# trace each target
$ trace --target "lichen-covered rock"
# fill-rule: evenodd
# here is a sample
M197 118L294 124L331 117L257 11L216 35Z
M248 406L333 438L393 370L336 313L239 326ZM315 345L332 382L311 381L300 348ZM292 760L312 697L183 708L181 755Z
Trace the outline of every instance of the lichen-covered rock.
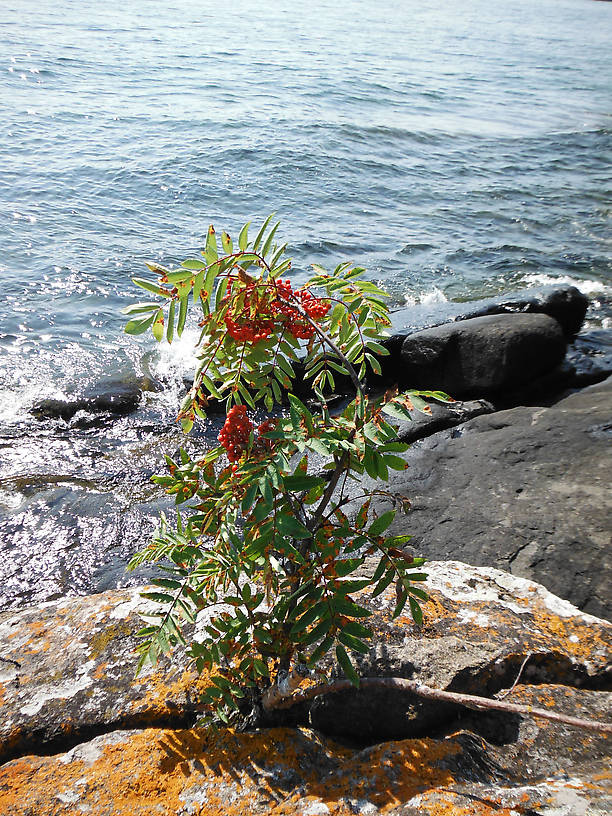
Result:
M252 816L348 816L352 814L387 814L391 816L514 816L531 813L559 816L604 816L611 802L606 739L574 731L571 738L566 727L549 724L532 726L527 734L518 729L511 756L506 745L495 745L464 729L439 739L415 739L377 745L361 750L338 745L309 730L278 728L249 733L157 730L121 731L98 737L62 755L50 757L23 757L0 767L0 815L10 816L66 816L77 813L99 816ZM582 693L579 711L597 713L606 705L601 692ZM538 705L551 691L531 688L521 693ZM577 705L575 696L565 702ZM548 733L538 742L541 730Z
M138 614L149 606L133 589L80 598L68 598L0 616L0 698L3 716L0 725L0 760L30 751L55 751L108 730L158 725L185 726L195 722L199 690L207 681L189 669L181 652L135 679L137 632L142 623ZM372 602L362 597L372 608L373 648L360 664L362 674L413 678L440 688L489 695L512 683L527 653L531 653L522 676L533 682L553 682L596 687L604 685L612 640L612 625L581 613L540 586L492 569L443 562L428 564L430 600L424 607L425 623L418 627L407 614L394 621L389 619L395 603L391 588ZM329 735L346 735L367 742L425 734L429 728L457 723L458 710L409 696L370 691L342 693L313 704L310 714L312 724Z
M136 610L144 611L146 606L136 590L119 590L85 597L71 597L0 615L0 700L2 715L0 722L0 760L42 745L47 747L126 724L191 724L199 680L178 651L172 662L163 659L155 671L148 670L135 680L138 657L135 652L136 634L143 624Z
M370 654L356 658L361 676L393 676L414 679L435 688L487 696L512 685L526 657L521 677L531 683L558 683L587 688L604 688L611 682L612 624L583 613L539 585L492 568L473 567L457 562L434 562L427 564L429 601L423 606L424 624L417 626L407 613L392 621L391 616L396 600L391 588L371 603L375 615L368 621L375 634ZM450 727L460 715L461 709L389 689L364 688L321 697L314 702L309 715L312 726L328 734L372 742L431 733L432 728Z

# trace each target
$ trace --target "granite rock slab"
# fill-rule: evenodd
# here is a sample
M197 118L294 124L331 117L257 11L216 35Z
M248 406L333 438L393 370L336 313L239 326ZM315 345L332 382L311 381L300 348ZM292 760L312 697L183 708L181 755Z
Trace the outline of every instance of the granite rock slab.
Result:
M555 724L519 726L511 746L490 742L465 728L438 739L425 738L388 742L362 749L339 744L310 729L272 728L246 733L158 729L119 731L97 737L64 753L49 757L25 756L0 766L0 815L9 816L67 816L78 812L92 816L243 816L348 816L352 814L386 814L392 816L512 816L536 813L540 816L604 816L612 803L607 739ZM611 700L600 692L575 692L563 703L595 717ZM528 687L514 693L538 706L565 692L554 688Z
M0 616L0 698L3 716L0 722L0 761L29 752L52 753L101 733L123 728L192 726L198 715L199 692L207 682L206 675L198 678L180 650L136 678L136 632L143 625L138 613L150 611L150 602L143 600L135 589L50 602ZM612 625L583 613L536 584L492 569L471 567L458 563L433 563L428 566L430 599L424 606L424 623L420 627L407 615L390 621L395 599L391 588L374 600L361 599L372 607L372 649L359 666L362 674L414 678L440 688L490 695L513 682L526 655L530 655L522 675L530 682L552 682L595 689L606 686L612 639ZM457 722L458 709L411 698L385 694L348 692L315 704L298 716L331 736L346 736L370 742L427 733L430 728L449 727Z

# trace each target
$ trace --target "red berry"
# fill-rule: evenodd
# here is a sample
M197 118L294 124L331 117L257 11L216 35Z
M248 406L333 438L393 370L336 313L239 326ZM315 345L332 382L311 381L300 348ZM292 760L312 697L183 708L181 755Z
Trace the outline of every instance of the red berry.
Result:
M229 411L222 429L219 433L218 438L222 445L226 450L228 458L231 462L235 462L239 460L247 446L253 426L247 415L247 410L245 405L236 405Z

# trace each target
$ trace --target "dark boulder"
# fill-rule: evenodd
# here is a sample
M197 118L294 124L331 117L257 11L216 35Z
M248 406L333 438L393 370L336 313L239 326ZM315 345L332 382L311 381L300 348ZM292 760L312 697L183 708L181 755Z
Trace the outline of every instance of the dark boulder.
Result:
M402 345L397 380L414 388L443 390L457 398L484 397L515 389L554 369L563 360L566 346L562 330L554 319L542 314L508 314L480 317L445 325L415 333L406 337Z
M589 302L587 296L582 293L574 286L548 286L537 290L527 290L512 296L477 302L473 308L465 314L458 316L455 320L462 320L487 315L510 313L538 313L545 314L555 319L561 326L567 338L572 338L579 332L585 317Z
M493 412L495 409L493 405L485 400L475 400L471 401L455 401L451 403L443 403L431 402L430 406L431 414L413 413L411 421L400 420L397 424L397 431L398 437L402 442L411 443L429 436L440 431L452 428L465 422L477 416Z
M611 416L612 378L576 393L549 407L519 407L478 417L451 430L443 431L415 444L406 455L410 468L393 476L391 489L410 498L412 509L408 516L395 519L393 532L412 533L414 551L432 559L456 558L472 564L490 565L539 582L582 609L603 617L612 615L610 594L612 519L612 493L609 486L612 469L612 427Z

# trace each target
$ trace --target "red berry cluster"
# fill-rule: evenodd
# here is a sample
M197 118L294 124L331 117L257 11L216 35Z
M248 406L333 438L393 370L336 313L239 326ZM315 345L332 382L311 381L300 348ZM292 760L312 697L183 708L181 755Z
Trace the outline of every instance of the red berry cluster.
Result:
M325 316L330 308L330 304L314 296L306 289L293 291L289 280L278 279L272 286L258 284L254 281L247 284L242 292L244 303L241 313L237 315L229 311L225 318L225 322L229 335L239 342L251 342L256 343L268 337L282 327L297 339L312 339L315 329L297 307L296 302L312 321L316 321ZM231 297L232 285L236 279L230 279L228 289L228 297ZM252 316L252 311L256 312L257 317Z
M225 449L230 462L235 462L239 460L248 443L249 437L253 429L253 425L247 415L247 408L243 405L235 405L228 413L223 427L219 433L218 438L221 444Z
M303 311L315 322L325 316L330 308L330 304L314 296L306 289L297 290L293 292L290 282L279 280L276 287L279 299L276 311L284 318L285 327L296 339L311 339L315 333L315 329L311 324L290 301L298 301Z
M221 444L226 450L229 461L234 463L238 461L247 447L250 435L253 431L254 427L247 415L247 408L243 405L235 405L228 413L223 427L219 433L218 438ZM254 446L254 453L265 453L271 451L273 447L273 440L262 438L262 434L272 430L276 427L276 420L270 419L261 422L257 429L257 439Z
M274 444L274 440L262 437L262 435L276 428L276 420L268 419L260 423L257 429L258 438L256 444L259 451L264 452L270 452L273 448Z
M273 321L248 318L249 322L246 324L242 324L236 321L228 314L225 318L225 322L229 335L238 342L249 342L256 343L267 338L272 334L274 326Z

